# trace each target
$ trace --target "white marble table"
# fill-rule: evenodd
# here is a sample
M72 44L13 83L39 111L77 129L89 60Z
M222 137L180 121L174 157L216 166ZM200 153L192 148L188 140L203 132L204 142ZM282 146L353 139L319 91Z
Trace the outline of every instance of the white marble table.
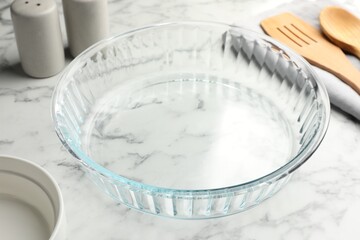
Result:
M360 123L339 110L333 108L329 130L322 144L313 156L295 175L288 185L278 194L261 205L246 212L219 219L190 221L167 219L141 213L116 204L96 188L84 174L75 161L61 145L53 129L50 114L50 102L52 91L57 80L56 76L48 79L34 80L23 74L21 70L8 8L11 0L1 0L0 5L0 153L29 159L39 164L49 171L57 179L64 196L68 226L68 238L80 240L85 239L198 239L284 239L288 240L307 239L360 239L360 229L358 225L360 217ZM174 0L170 1L150 0L145 1L135 0L110 0L111 32L115 33L151 23L178 20L209 20L225 22L238 22L289 0L272 1L200 0ZM354 1L343 1L344 5L360 5Z

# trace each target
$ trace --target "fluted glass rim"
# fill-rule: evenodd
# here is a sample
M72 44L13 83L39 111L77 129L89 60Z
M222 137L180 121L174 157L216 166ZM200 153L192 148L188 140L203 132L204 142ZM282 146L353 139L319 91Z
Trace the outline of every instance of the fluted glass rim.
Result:
M113 181L128 185L131 187L164 195L195 196L210 196L214 194L226 194L244 189L247 189L276 181L290 174L307 161L320 145L327 131L330 119L330 101L324 84L306 60L292 50L281 43L270 37L265 35L243 27L219 22L207 21L178 21L164 23L154 24L138 28L118 34L112 37L102 40L91 46L74 59L59 76L59 80L53 92L51 106L51 115L53 123L55 127L55 131L62 143L73 156L79 159L82 164L87 168ZM133 34L139 32L169 26L180 26L178 25L209 26L213 26L224 27L229 30L237 30L256 39L269 43L276 46L293 60L300 63L305 66L307 75L313 79L316 83L314 87L317 89L317 94L323 102L322 106L323 110L322 122L320 122L319 131L312 138L306 146L288 162L277 169L263 176L247 182L235 185L220 188L198 189L180 189L160 187L139 182L119 175L95 162L80 149L69 143L63 134L59 126L56 114L59 107L57 100L63 88L71 79L69 76L90 57L99 50L111 44L119 39Z

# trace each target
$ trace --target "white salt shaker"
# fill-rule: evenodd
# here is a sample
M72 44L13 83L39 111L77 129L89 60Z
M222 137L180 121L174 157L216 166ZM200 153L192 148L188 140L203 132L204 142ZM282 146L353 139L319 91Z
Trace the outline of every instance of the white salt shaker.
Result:
M98 41L103 39L107 37L109 32L108 13L107 0L62 0L63 4L66 27L69 46L71 54L75 57L87 48Z
M43 78L53 76L62 70L65 65L65 61L62 37L60 28L59 17L55 1L51 0L15 0L11 6L11 13L17 45L23 69L28 75L37 78Z

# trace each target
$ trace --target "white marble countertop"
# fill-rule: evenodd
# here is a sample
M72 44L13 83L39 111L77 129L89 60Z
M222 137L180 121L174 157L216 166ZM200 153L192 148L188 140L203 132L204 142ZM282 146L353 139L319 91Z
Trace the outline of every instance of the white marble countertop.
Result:
M117 204L96 188L84 174L75 161L66 151L55 134L50 115L50 99L57 77L39 80L32 79L23 74L21 70L10 17L9 8L10 0L1 0L0 5L0 154L12 155L28 159L39 164L49 171L57 180L64 196L68 226L68 239L105 239L219 239L284 239L288 240L303 239L360 239L360 229L358 225L360 213L360 122L333 107L329 129L324 141L308 162L302 166L285 188L272 198L251 210L231 216L217 219L192 221L168 219L144 214ZM175 0L169 1L151 0L147 1L131 0L110 0L111 32L115 33L153 23L177 20L209 20L225 22L238 22L289 0L274 1L196 0ZM356 4L355 1L342 1L348 5Z

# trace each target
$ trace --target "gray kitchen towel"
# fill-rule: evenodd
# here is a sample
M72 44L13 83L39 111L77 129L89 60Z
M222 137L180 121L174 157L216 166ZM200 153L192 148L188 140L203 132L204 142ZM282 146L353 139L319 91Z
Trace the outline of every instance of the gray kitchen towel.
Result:
M265 18L285 12L290 12L304 20L316 28L320 29L319 22L319 15L322 9L328 6L340 5L333 1L324 0L316 1L306 0L304 1L292 1L277 8L263 13L258 16L256 16L252 19L248 19L245 24L242 22L235 23L235 25L242 26L251 30L263 33L263 32L259 24ZM324 83L328 92L330 100L332 104L360 120L360 95L355 92L355 91L332 74L317 67L312 66L319 77ZM360 60L349 54L347 56L356 68L360 70ZM351 9L344 7L359 17L360 15L360 9ZM251 25L246 23L249 23L250 21Z

